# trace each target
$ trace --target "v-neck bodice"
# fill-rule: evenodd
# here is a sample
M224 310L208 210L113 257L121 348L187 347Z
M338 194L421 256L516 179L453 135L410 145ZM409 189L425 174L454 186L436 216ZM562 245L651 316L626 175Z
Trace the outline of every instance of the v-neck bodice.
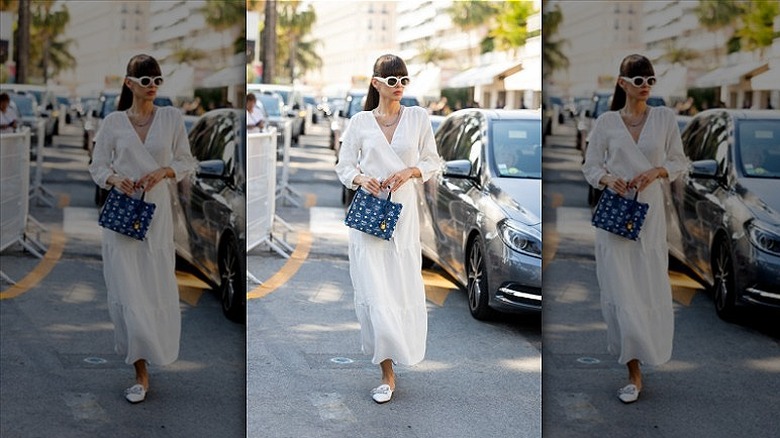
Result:
M157 118L158 108L155 106L153 109L151 117L152 119L146 129L145 134L142 139L140 134L130 119L128 114L126 110L122 112L127 123L135 134L141 144L145 146L153 127L154 127Z
M648 106L646 110L647 112L641 128L636 138L635 139L628 125L621 115L619 111L616 112L619 119L629 137L635 145L639 145L646 127L649 123L649 120L651 116L653 111L653 107Z
M387 142L388 145L392 146L395 135L401 125L403 118L404 120L405 107L401 105L400 112L397 123L396 123L389 140L388 140L387 136L382 128L382 126L377 119L373 112L371 114L377 127L380 131Z

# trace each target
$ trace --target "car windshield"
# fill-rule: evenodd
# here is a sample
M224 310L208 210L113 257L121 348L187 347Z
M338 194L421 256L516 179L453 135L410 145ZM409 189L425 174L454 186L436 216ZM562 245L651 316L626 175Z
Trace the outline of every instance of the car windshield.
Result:
M492 150L492 157L499 176L504 177L541 179L541 126L538 120L496 120L492 123L489 146Z
M753 178L780 178L780 150L777 146L780 141L780 119L768 119L766 120L742 120L737 122L737 146L743 175Z
M278 97L273 95L265 94L259 94L258 97L260 102L267 113L269 117L277 117L281 116L281 108L280 110L281 103Z
M16 107L19 114L24 117L35 116L35 111L33 107L33 100L29 97L24 96L20 95L11 95L11 99Z

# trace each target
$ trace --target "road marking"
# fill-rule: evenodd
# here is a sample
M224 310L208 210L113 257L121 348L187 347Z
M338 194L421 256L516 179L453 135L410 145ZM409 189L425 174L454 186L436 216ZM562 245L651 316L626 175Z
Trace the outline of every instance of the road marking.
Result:
M62 256L67 238L64 232L58 228L53 228L51 231L51 242L47 251L39 263L25 277L5 291L0 292L0 300L15 298L25 293L40 283L51 271Z
M459 289L457 285L438 273L423 269L422 274L426 297L429 301L441 307L443 307L448 295L454 291Z
M247 294L247 299L252 299L261 298L271 293L284 284L295 275L307 258L311 248L313 238L309 231L301 230L298 236L298 242L292 254L283 267L261 285L257 287Z

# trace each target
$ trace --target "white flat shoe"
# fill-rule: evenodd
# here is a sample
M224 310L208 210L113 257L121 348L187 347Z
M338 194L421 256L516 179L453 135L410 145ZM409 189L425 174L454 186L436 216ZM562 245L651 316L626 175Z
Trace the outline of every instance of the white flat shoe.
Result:
M629 384L622 388L618 392L618 396L621 401L626 404L635 402L638 399L640 391L634 384Z
M145 400L146 395L147 391L141 384L136 384L125 390L125 397L129 402L134 404L139 403Z
M393 391L388 384L382 384L371 391L372 398L376 403L381 404L385 403L391 400Z

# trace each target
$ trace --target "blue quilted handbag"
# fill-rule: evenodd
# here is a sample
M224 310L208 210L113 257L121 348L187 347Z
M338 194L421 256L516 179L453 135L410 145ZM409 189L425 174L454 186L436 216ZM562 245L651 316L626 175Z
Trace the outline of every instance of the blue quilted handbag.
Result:
M595 209L592 219L592 224L597 227L626 238L633 240L638 240L640 231L646 216L649 206L648 204L637 201L638 192L637 191L632 199L623 197L611 190L604 190Z
M391 238L396 227L403 204L391 202L389 193L387 199L383 199L376 197L361 188L356 193L350 205L345 220L345 225L368 234L387 240Z
M133 198L113 188L109 193L99 217L98 225L138 240L144 240L157 205L144 201L145 191L142 195L140 199Z

